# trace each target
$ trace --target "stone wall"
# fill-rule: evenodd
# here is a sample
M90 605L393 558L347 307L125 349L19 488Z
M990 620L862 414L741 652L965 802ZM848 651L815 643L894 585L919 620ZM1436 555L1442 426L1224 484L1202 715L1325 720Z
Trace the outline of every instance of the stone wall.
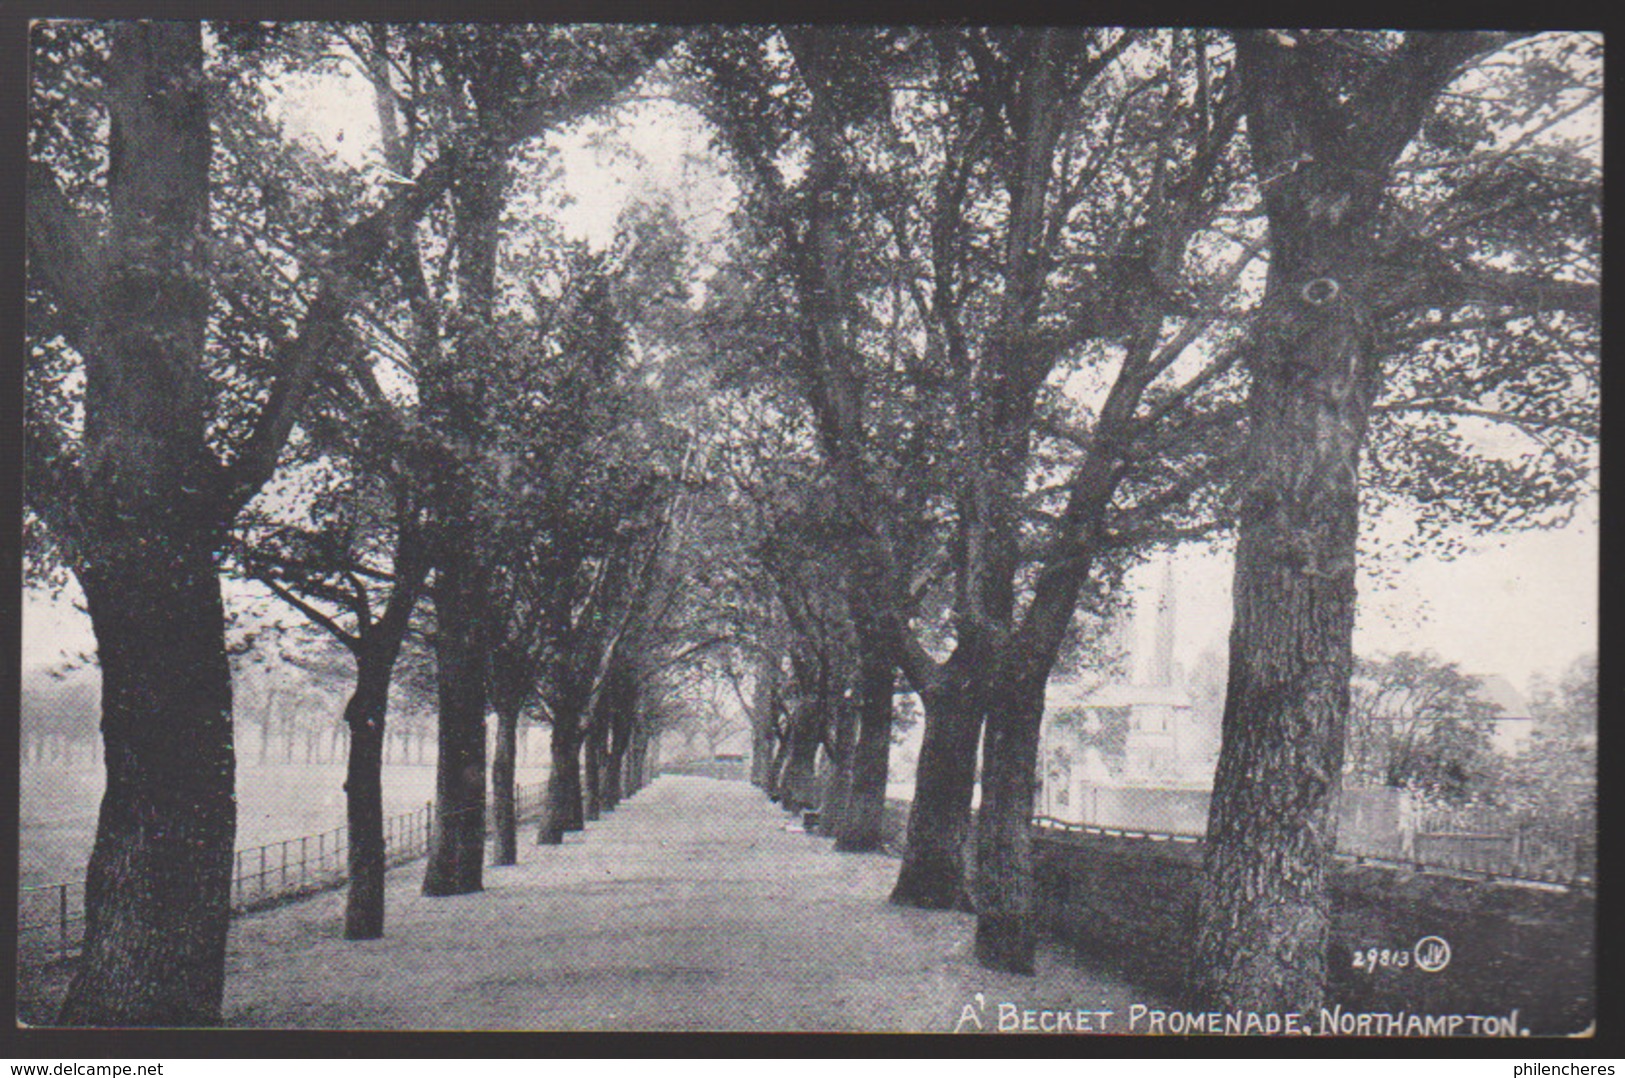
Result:
M1590 1025L1594 1011L1594 898L1588 895L1339 862L1331 878L1334 917L1330 955L1329 1005L1341 1005L1344 1011L1507 1016L1517 1008L1521 1027L1539 1036L1577 1032ZM1035 840L1035 873L1040 915L1045 931L1074 945L1082 959L1177 999L1182 994L1194 931L1196 886L1201 858L1200 844L1085 835ZM1431 935L1449 943L1449 964L1434 973L1417 967L1414 946ZM1378 952L1374 969L1364 968L1372 948Z
M1520 1026L1539 1036L1579 1032L1591 1024L1595 1008L1595 898L1590 895L1339 861L1332 876L1334 918L1328 1006L1354 1012L1507 1016L1517 1008ZM1074 946L1082 963L1181 1000L1194 931L1196 886L1201 860L1201 844L1083 834L1035 838L1035 881L1042 929ZM1450 944L1449 964L1434 973L1416 967L1414 947L1431 935ZM885 814L889 850L900 853L908 805L889 800ZM1379 954L1373 970L1355 967L1374 947Z

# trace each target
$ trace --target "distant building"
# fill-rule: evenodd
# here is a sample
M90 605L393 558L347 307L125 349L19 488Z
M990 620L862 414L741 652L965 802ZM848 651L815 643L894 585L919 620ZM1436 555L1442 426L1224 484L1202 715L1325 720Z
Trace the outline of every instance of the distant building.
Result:
M1041 756L1043 762L1043 805L1048 814L1063 818L1076 811L1088 787L1131 785L1204 788L1210 785L1218 750L1218 727L1215 715L1203 714L1195 705L1173 656L1177 618L1177 591L1170 567L1165 572L1155 614L1149 655L1130 655L1138 675L1131 684L1115 683L1093 688L1074 681L1056 681L1047 686ZM1108 759L1098 748L1099 735L1108 721L1127 721L1120 758ZM1062 721L1068 716L1080 716L1082 721Z

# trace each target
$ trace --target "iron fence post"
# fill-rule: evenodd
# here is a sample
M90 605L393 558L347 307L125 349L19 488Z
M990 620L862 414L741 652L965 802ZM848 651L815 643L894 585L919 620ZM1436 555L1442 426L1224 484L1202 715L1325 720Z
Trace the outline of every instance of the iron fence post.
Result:
M66 957L69 950L68 915L68 908L67 883L59 885L59 929L62 957Z

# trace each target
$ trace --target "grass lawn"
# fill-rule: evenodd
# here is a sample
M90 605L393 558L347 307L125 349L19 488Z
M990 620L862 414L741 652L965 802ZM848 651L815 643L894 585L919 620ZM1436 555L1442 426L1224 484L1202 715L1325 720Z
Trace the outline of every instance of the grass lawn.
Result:
M27 764L22 770L19 815L19 886L81 881L92 847L104 776L100 767L63 770ZM345 823L344 764L303 764L239 765L237 776L238 824L237 849L244 849L330 830ZM385 815L412 812L434 797L434 767L427 765L385 764L383 778ZM543 763L519 767L517 782L524 787L545 781L547 769Z

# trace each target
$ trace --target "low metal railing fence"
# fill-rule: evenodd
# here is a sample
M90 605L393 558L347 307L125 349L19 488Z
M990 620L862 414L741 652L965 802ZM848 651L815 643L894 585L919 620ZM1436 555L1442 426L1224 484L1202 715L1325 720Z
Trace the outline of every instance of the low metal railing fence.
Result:
M1416 832L1398 846L1339 841L1335 856L1345 862L1385 865L1423 872L1464 875L1491 880L1588 891L1594 888L1595 847L1582 836L1559 840L1537 839L1518 833ZM1071 836L1093 835L1188 844L1202 844L1206 836L1189 830L1166 830L1150 827L1113 827L1035 815L1033 825L1037 836L1063 840Z
M348 879L348 826L341 826L323 832L237 850L234 854L230 910L235 915L344 885ZM19 887L18 966L37 966L73 956L82 943L84 928L84 884L82 880ZM420 808L388 817L384 820L385 862L390 868L427 856L434 818L434 803L430 801ZM515 788L515 814L520 822L536 817L543 803L545 784ZM490 805L486 807L489 834Z

